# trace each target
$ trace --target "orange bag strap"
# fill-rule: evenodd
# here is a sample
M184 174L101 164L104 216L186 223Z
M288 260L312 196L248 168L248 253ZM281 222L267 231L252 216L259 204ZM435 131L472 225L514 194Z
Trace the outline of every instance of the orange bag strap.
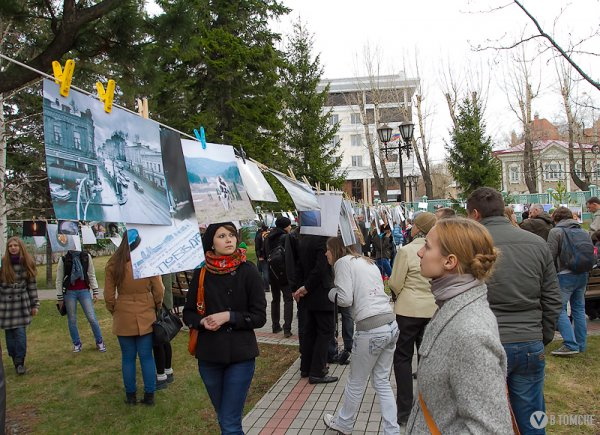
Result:
M204 315L206 310L205 307L204 285L204 281L206 269L205 267L202 267L199 276L198 280L197 301L197 311L200 315Z
M509 392L508 385L507 383L507 397L509 410L511 418L511 421L513 429L514 435L520 435L520 431L517 422L516 418L511 405Z
M425 403L420 393L419 396L419 403L424 416L425 421L432 435L441 435L441 433L438 428Z

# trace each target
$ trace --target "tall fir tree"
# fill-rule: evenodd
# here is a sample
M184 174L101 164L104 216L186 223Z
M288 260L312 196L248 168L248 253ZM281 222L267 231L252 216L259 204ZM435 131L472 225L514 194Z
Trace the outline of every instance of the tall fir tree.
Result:
M492 153L492 142L490 136L486 135L481 103L474 92L471 97L465 97L459 105L456 125L451 134L451 144L445 145L448 153L448 166L450 171L460 188L462 196L467 196L476 189L483 186L499 189L501 185L501 168L500 163Z
M312 36L299 20L293 27L293 31L286 48L286 56L287 66L282 72L281 82L284 93L284 107L282 113L284 125L283 148L286 152L289 166L298 177L305 176L313 184L317 182L330 184L340 188L345 176L340 170L342 157L339 153L340 143L333 143L334 137L340 125L330 125L330 112L322 112L328 98L329 86L319 91L319 86L323 73L319 55L312 57L313 43Z

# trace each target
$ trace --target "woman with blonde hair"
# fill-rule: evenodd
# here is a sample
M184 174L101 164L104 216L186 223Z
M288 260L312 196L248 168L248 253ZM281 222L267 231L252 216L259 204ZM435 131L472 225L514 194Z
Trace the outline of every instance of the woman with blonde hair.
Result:
M326 426L343 434L351 434L369 378L379 398L382 418L382 430L385 435L400 433L397 418L396 403L389 379L395 347L399 332L394 313L389 302L389 298L385 291L379 270L374 261L357 253L350 245L345 247L341 238L328 238L326 255L328 262L334 269L334 286L329 293L329 299L342 307L350 307L356 326L350 363L350 373L345 387L343 405L335 416L327 413L323 417Z
M153 348L152 325L156 319L156 311L161 307L164 293L164 288L160 276L138 279L134 279L130 255L130 249L135 249L140 242L136 230L128 230L124 235L118 249L109 260L105 269L105 278L104 297L107 309L113 315L113 332L118 338L122 354L122 374L126 395L125 404L133 405L137 404L136 392L136 358L139 356L144 386L144 399L139 402L148 405L154 405L154 395L156 388L156 368L153 356Z
M499 335L497 321L489 306L487 299L487 288L484 282L490 275L498 255L489 232L480 223L462 218L439 220L427 235L425 245L418 252L421 262L421 273L432 280L431 290L439 308L427 327L419 350L420 358L418 369L418 399L415 403L408 421L406 433L423 433L437 429L440 433L513 433L506 384L507 360Z
M27 372L24 364L27 346L26 333L26 328L31 322L33 316L37 315L39 307L36 280L36 267L33 259L26 249L22 240L17 237L10 237L7 242L5 254L2 258L0 269L0 328L5 329L6 342L8 353L13 360L17 374L23 375Z
M511 224L516 227L520 227L517 221L516 213L515 215L513 208L509 206L505 206L504 211L504 216L508 218Z

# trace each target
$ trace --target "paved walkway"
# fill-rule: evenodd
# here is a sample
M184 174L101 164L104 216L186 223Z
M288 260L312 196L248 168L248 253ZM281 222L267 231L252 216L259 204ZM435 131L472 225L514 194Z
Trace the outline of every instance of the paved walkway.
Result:
M327 430L322 419L325 412L333 414L340 406L349 370L349 365L330 364L329 373L340 378L337 383L311 385L306 378L301 378L299 371L300 362L298 358L294 363L245 417L243 421L244 432L248 435L267 435L274 434L301 435L334 433ZM370 383L365 392L353 433L375 434L380 432L381 416L378 400ZM256 331L258 341L264 343L294 346L298 346L297 323L295 316L292 325L292 337L285 339L282 332L273 335L270 313L271 294L267 293L268 308L266 325ZM600 320L588 322L588 335L600 335ZM38 290L40 299L51 300L55 299L55 290ZM395 380L392 372L389 377L395 393ZM412 366L416 370L416 356Z

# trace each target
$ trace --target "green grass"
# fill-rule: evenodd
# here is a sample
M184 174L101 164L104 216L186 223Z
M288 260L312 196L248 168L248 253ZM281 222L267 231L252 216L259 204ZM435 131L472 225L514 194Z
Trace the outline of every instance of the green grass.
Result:
M55 289L55 284L57 264L56 263L52 265L52 274L53 280L49 283L46 282L46 265L38 265L37 268L36 275L38 288L43 289ZM103 256L101 257L95 257L93 260L96 276L98 282L99 288L104 288L105 274L105 266L111 256ZM254 246L250 244L247 251L247 259L257 265L257 261Z
M600 382L598 378L600 371L600 336L590 336L588 340L587 348L585 353L571 357L557 357L551 356L550 352L561 346L559 340L550 344L547 349L546 359L545 390L546 408L547 415L554 415L558 419L558 415L590 415L595 414L594 426L571 426L555 424L546 428L548 433L563 434L600 434Z
M187 333L183 330L173 341L173 363L175 382L166 389L156 393L156 405L152 407L139 406L131 407L124 404L124 391L121 374L121 355L116 336L111 333L112 319L102 303L96 304L96 311L108 350L105 354L95 349L93 336L87 322L79 309L79 327L84 347L81 353L73 355L65 316L60 317L52 301L43 301L40 312L28 329L28 351L26 362L28 373L24 376L17 376L7 353L3 351L7 390L7 433L82 434L142 433L147 434L176 433L181 434L214 434L219 432L216 417L198 373L196 360L187 353ZM298 348L260 344L261 352L247 402L245 412L250 410L298 356ZM138 367L138 395L144 390L141 375Z

